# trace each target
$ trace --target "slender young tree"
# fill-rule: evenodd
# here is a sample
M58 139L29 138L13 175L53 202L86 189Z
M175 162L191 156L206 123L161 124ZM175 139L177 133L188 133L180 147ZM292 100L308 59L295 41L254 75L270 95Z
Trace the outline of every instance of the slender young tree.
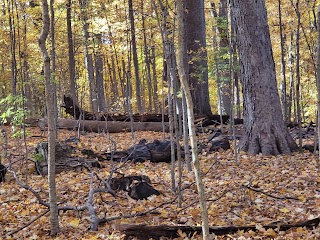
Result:
M296 84L295 88L296 92L295 94L296 100L297 118L299 127L299 146L301 152L302 150L302 123L301 114L300 95L300 85L301 80L300 71L300 32L301 18L301 14L299 8L300 0L297 0L295 5L294 5L292 0L290 0L295 9L297 20L296 40L296 46L295 44L296 50Z
M219 44L218 69L216 70L220 71L220 75L218 83L218 88L220 99L218 100L222 103L219 104L221 108L219 113L222 114L230 115L231 109L231 86L229 70L229 60L227 56L229 52L228 25L227 0L220 0L219 9L219 15L217 19L217 27L219 34L219 40L220 38Z
M137 52L137 47L135 30L134 13L133 7L132 0L128 0L129 11L129 15L131 31L131 36L132 54L134 66L135 78L135 86L136 94L137 106L139 113L142 113L143 110L141 96L141 83L139 73L139 68Z
M317 93L317 123L318 141L318 146L320 142L320 6L318 6L317 21L318 40L317 55L317 66L316 73L317 79L316 77ZM319 150L318 161L318 171L320 171L320 152Z
M265 1L239 0L233 0L231 8L237 30L237 40L240 60L241 78L243 90L244 106L244 133L240 142L240 149L255 154L261 153L267 155L274 155L291 153L293 151L297 150L297 146L289 132L283 119L279 95L277 89L277 85L275 71L275 66L273 58L265 5Z
M11 1L7 0L8 20L9 24L10 36L10 41L11 61L11 93L12 95L16 95L17 93L17 68L16 49L16 28L14 16L13 11L14 11L13 4L14 6L14 1Z
M141 3L142 19L142 30L143 34L144 52L144 56L146 72L147 81L148 99L148 111L151 112L152 112L152 100L153 102L152 93L152 88L151 69L151 62L150 58L148 42L145 16L144 9L144 4L145 4L143 0L141 0L140 5Z
M89 51L90 39L89 29L88 16L88 5L90 1L88 0L79 0L80 7L81 13L81 17L83 24L83 28L84 45L85 65L87 73L87 76L89 84L89 97L91 105L92 110L95 114L96 113L98 112L98 108L96 92L96 85L94 79L94 75L93 58L91 52Z
M285 54L284 43L283 28L282 17L281 4L281 0L278 0L278 5L279 25L280 42L281 54L281 61L282 81L282 105L284 120L286 124L288 122L287 105L287 93L286 74Z
M50 58L46 46L46 40L49 34L50 25L49 10L47 0L42 0L42 12L43 26L38 41L42 56L44 67L45 90L46 96L46 103L48 119L48 171L49 193L50 217L50 228L52 236L56 235L59 231L58 209L57 204L56 185L55 178L56 174L55 169L55 152L56 130L56 120L55 94L54 92L55 88L51 78L50 63Z
M208 214L204 186L202 180L199 158L198 159L197 139L195 131L194 121L193 102L189 85L186 77L187 73L185 67L185 47L186 43L185 36L185 23L184 19L185 9L185 0L177 0L177 11L178 33L178 40L179 48L177 54L177 66L180 80L186 99L187 110L188 122L189 135L191 144L193 167L194 165L194 170L198 192L201 211L202 227L203 240L208 240L209 238Z
M72 4L71 0L68 0L67 3L66 8L67 6L67 13L66 18L67 26L68 46L68 56L69 60L68 64L69 68L67 69L69 70L70 86L69 84L70 93L72 97L74 103L77 103L76 84L75 64L74 48L73 41L73 37L71 19L71 4Z

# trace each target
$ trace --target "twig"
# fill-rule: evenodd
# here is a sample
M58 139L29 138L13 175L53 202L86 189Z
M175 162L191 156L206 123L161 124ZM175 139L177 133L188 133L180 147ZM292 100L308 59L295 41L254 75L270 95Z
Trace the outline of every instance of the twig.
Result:
M105 218L102 219L101 224L104 223L115 220L122 219L132 218L135 217L147 215L147 214L152 213L157 209L165 205L172 204L177 200L177 198L176 196L173 200L166 202L164 202L155 207L143 212L139 212L134 214L124 215L116 216Z
M288 196L284 196L280 197L269 193L265 192L264 191L259 189L253 188L251 186L247 185L242 185L242 186L255 192L258 192L263 194L272 198L283 200L286 199L299 200L299 198L295 197Z
M227 193L235 190L237 189L230 189L226 190L219 196L213 199L208 199L205 201L210 202L214 202L219 200ZM186 209L199 202L199 200L196 200L186 206L182 208L178 211L176 212L178 213Z
M51 210L47 209L46 211L41 214L30 221L21 227L7 234L9 236L11 236L16 233L20 231L29 226L38 219L45 215L46 214Z

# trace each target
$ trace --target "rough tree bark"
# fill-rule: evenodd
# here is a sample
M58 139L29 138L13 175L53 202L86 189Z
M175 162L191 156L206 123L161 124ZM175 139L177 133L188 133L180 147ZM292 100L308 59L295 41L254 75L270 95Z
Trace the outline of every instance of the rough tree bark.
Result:
M212 114L211 110L209 97L208 76L208 72L205 30L204 0L186 0L186 21L187 27L185 30L185 35L187 46L189 53L189 77L190 85L192 92L192 97L194 105L194 112L197 114L205 114L209 115Z
M59 231L58 209L57 204L56 186L55 177L55 151L56 129L56 124L55 117L56 119L55 109L56 111L55 102L55 96L53 82L51 81L50 66L50 58L46 46L46 40L48 36L49 32L50 24L49 12L47 0L42 0L42 13L43 25L42 30L40 34L38 42L42 55L44 67L45 90L46 96L46 104L48 116L48 171L49 193L50 215L50 225L51 235L56 235Z
M240 150L248 151L251 155L261 153L267 155L274 155L291 153L293 151L297 150L297 146L290 134L284 122L277 87L275 72L275 66L273 58L265 5L265 1L241 0L232 0L232 9L237 31L237 37L240 60L241 78L243 88L244 106L244 134L240 142Z

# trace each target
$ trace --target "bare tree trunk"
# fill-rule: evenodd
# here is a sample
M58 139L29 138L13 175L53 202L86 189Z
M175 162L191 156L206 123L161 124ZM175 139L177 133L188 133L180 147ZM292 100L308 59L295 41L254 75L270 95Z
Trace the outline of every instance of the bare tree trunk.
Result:
M157 75L156 66L156 60L155 51L155 47L154 44L151 48L151 61L152 67L153 85L153 98L154 108L154 112L157 113L159 112L159 106L158 89Z
M218 88L221 104L220 115L227 114L225 115L230 115L231 107L231 85L229 73L229 59L225 58L226 55L228 55L229 48L228 31L228 27L227 4L227 0L220 0L219 11L219 15L217 19L217 29L219 33L219 52L217 60L218 60L218 69L220 73L220 76L218 84Z
M95 65L96 75L95 73L96 79L97 98L98 104L98 111L101 112L105 112L106 110L105 94L104 89L103 67L103 63L101 49L101 34L97 34L96 37L98 44L98 49L95 54Z
M189 135L191 144L192 156L196 181L199 197L199 201L201 210L202 226L202 232L204 240L208 240L209 238L208 213L207 208L205 191L204 186L202 180L200 165L198 157L197 140L194 123L193 103L190 88L187 79L186 75L185 62L185 48L186 44L185 35L185 29L184 15L185 11L184 0L177 0L177 11L178 33L178 40L179 48L177 54L177 59L178 63L177 65L180 81L184 92L186 97L187 113L188 117L188 121Z
M133 59L135 74L135 84L136 96L138 112L141 113L143 112L141 97L141 85L139 73L139 68L137 52L136 37L135 32L134 13L132 2L132 0L128 0L129 10L129 16L131 28L131 41L132 49Z
M244 133L240 142L240 150L247 151L251 154L256 154L261 153L265 155L274 155L291 153L297 149L297 145L290 134L283 119L280 100L277 88L274 63L266 11L264 1L238 0L233 0L231 9L237 28L237 40L241 66L241 78L243 90L244 106Z
M89 84L89 97L92 111L96 113L98 112L98 108L96 92L96 85L94 79L94 71L92 55L89 51L89 25L87 19L88 21L87 11L89 0L79 0L81 13L81 18L83 22L84 47L85 63L86 70L87 72L87 76Z
M144 51L144 55L146 70L147 81L148 97L148 111L151 112L152 112L152 105L153 107L152 100L153 100L152 95L152 86L151 75L150 58L149 49L147 41L146 30L145 21L144 10L144 6L145 2L142 0L141 1L142 19L142 29L143 33Z
M281 0L278 0L278 5L279 25L280 38L281 56L281 60L282 80L282 101L282 105L284 120L286 124L288 122L287 105L287 93L286 74L285 54L284 47L284 38L283 34L282 17L281 4Z
M58 112L57 103L57 98L56 93L57 95L56 86L56 59L55 40L55 28L54 24L50 24L51 38L51 56L52 68L51 70L52 74L50 73L51 74L53 91L54 95L53 99L55 101L53 106L55 107L54 111L56 115L54 119L55 119L55 123L56 125L56 120L58 116L57 117ZM54 0L50 0L50 9L51 19L51 23L53 23L55 22L54 11ZM57 132L55 133L56 137L57 137Z
M118 85L116 73L116 68L115 59L114 55L111 55L111 60L112 76L112 85L114 101L118 101L119 97ZM115 56L117 56L117 52L114 52ZM121 81L121 78L118 79ZM119 72L121 72L120 70L119 68ZM117 57L116 58L117 60Z
M9 23L10 35L10 41L11 61L11 93L12 95L16 95L17 93L16 87L17 83L17 71L16 50L16 34L14 18L12 13L13 11L13 0L11 2L8 0L7 1L8 19Z
M190 86L192 88L192 92L191 92L194 105L194 110L196 114L205 114L210 115L212 114L210 104L209 97L208 74L206 43L205 31L206 31L205 25L204 4L204 0L186 0L186 21L187 27L185 30L187 48L189 53L189 70L188 70Z
M318 144L317 142L318 146L320 142L320 6L318 6L317 21L318 40L317 53L317 67L316 72L317 80L316 78L317 92L317 122ZM319 150L318 163L318 171L320 171L320 152Z
M75 65L74 48L73 41L73 37L71 21L71 9L72 11L71 4L72 4L71 0L68 0L67 5L67 15L66 19L67 23L68 46L68 54L69 60L68 64L69 68L70 86L69 84L70 93L74 102L74 103L78 103L76 89L76 84Z
M50 58L48 52L46 48L46 40L48 36L49 32L50 24L49 12L47 0L42 0L42 11L43 25L41 33L39 39L39 47L41 51L43 60L44 68L44 75L46 88L46 102L48 117L48 171L49 193L50 215L50 227L52 236L56 235L59 231L58 209L57 204L56 186L55 177L56 176L55 169L55 152L56 130L56 122L55 103L56 103L53 83L51 79L50 66Z
M218 36L216 26L215 27L216 23L212 24L212 28L213 38L212 36L213 41L213 45L214 63L216 75L217 88L218 94L218 111L220 115L221 117L223 113L223 109L222 102L223 104L221 93L222 92L220 89L221 81L219 65L218 60L218 43L217 38ZM211 15L212 19L216 19L217 17L216 8L215 10L215 5L212 1L211 6Z
M29 77L29 70L28 57L27 50L28 52L27 33L27 20L25 10L25 6L24 4L23 11L24 11L23 18L23 38L22 36L23 42L23 51L21 55L23 55L21 57L23 61L23 78L24 94L26 97L26 105L27 109L32 113L30 114L34 114L34 108L32 100L31 83Z
M297 0L295 9L297 17L297 23L296 42L296 81L296 100L297 112L297 116L299 128L299 146L301 152L302 150L302 125L301 114L300 95L300 41L300 24L301 18L300 14L299 5L300 0Z
M288 119L289 123L291 121L292 111L292 105L293 105L294 109L294 121L296 117L295 99L294 94L294 72L293 67L294 63L293 50L292 51L293 45L293 32L291 32L290 37L289 51L288 55L289 70L290 74L289 79L289 85L290 89L289 91L288 110ZM293 102L294 104L292 104Z

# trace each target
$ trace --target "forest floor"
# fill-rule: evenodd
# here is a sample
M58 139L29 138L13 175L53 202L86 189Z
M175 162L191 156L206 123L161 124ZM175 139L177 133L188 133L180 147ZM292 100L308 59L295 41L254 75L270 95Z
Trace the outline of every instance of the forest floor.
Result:
M271 156L251 156L240 152L238 161L236 161L232 150L210 153L201 153L200 158L208 202L210 226L255 225L259 231L241 231L223 236L212 236L213 239L320 239L320 226L312 230L300 227L284 231L266 229L261 226L273 223L283 224L299 222L320 217L320 177L317 162L317 157L309 152L297 153L291 155ZM171 165L166 163L154 163L148 162L127 165L119 171L126 175L141 174L149 176L154 187L161 192L161 196L153 196L146 200L134 200L129 197L126 192L120 192L116 198L107 193L95 194L94 205L100 217L123 216L123 218L106 223L100 226L97 232L90 231L90 217L87 211L72 211L60 212L59 216L61 231L54 239L123 239L124 235L118 231L119 224L145 223L149 225L158 225L162 224L175 225L188 225L192 226L201 224L199 205L197 203L197 191L194 183L184 190L182 207L178 208L177 201L170 203L175 198L175 194L171 191ZM17 184L11 173L7 173L5 182L0 183L0 239L49 239L49 214L44 215L28 225L28 223L46 211L46 207L42 206L31 192L21 188ZM85 204L89 192L90 174L86 168L59 173L56 177L59 206L69 205L76 206ZM124 150L137 143L143 138L149 141L162 138L164 134L155 132L135 132L133 141L130 133L103 134L87 133L81 136L81 140L78 146L85 149L91 149L96 152L109 152L115 141L118 150ZM26 168L24 144L16 140L9 138L8 154L13 164L13 169L19 173L24 173ZM48 201L48 185L47 178L37 175L32 161L28 161L28 167L27 184ZM32 154L38 142L46 141L46 137L34 137L41 135L40 130L36 128L28 128L29 133L27 139L28 158L32 159ZM111 168L111 162L102 162L102 169L93 169L101 179L107 179ZM184 170L182 183L183 187L191 184L194 180L194 173ZM125 218L125 216L149 210L158 206L155 214L149 214L139 217ZM59 139L64 140L71 136L77 136L76 132L64 130L59 130ZM180 239L202 239L199 235L188 237L182 233ZM4 139L1 139L0 149L3 154ZM25 183L25 174L20 176L20 180ZM7 166L7 159L2 162ZM206 138L206 134L199 137ZM99 181L95 179L97 187ZM11 128L5 128L9 132Z

